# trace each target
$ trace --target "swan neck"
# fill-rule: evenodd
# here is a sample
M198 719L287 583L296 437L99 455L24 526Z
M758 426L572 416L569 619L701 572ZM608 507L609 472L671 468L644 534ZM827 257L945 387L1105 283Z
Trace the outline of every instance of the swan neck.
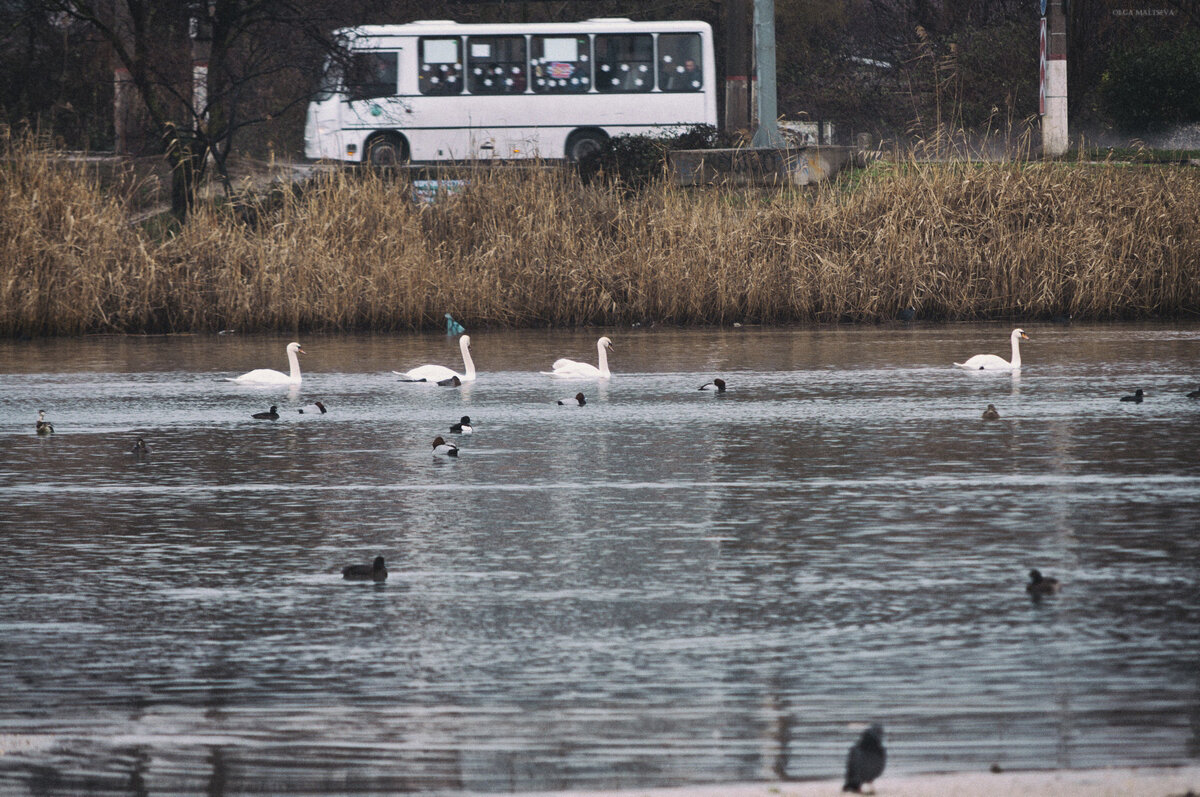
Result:
M301 378L300 369L297 352L289 350L287 353L289 362L290 374L289 374L291 382L300 382Z
M465 371L465 377L466 381L473 381L476 377L476 370L470 352L469 346L465 339L460 339L460 347L464 363Z
M606 348L603 344L598 342L598 358L599 370L602 376L607 377L610 375Z
M1013 334L1011 341L1011 368L1021 368L1021 358L1019 346L1019 336Z

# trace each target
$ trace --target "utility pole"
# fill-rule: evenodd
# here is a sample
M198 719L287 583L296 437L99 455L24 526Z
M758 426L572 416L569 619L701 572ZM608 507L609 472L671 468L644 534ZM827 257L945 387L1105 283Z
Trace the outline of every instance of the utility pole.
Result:
M196 121L196 128L202 128L207 115L208 70L212 38L210 14L211 10L209 2L194 2L190 7L189 36L191 43L192 79L192 108Z
M1066 19L1064 6L1065 0L1039 0L1043 15L1041 22L1041 72L1040 103L1043 155L1053 157L1064 155L1069 147L1067 86Z
M752 146L758 148L780 148L786 146L777 126L776 62L775 11L774 0L754 0L754 28L757 84L756 97L757 125L752 141Z

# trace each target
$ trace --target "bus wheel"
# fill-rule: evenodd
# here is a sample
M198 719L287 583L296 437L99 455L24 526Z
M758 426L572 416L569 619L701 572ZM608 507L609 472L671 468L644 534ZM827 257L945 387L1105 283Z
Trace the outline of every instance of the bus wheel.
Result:
M602 148L607 137L602 131L594 130L586 130L573 133L568 140L566 147L566 156L569 161L577 163L583 158L597 152Z
M406 163L408 159L407 148L402 138L396 135L385 134L374 137L368 141L365 148L364 163L376 170L387 170Z

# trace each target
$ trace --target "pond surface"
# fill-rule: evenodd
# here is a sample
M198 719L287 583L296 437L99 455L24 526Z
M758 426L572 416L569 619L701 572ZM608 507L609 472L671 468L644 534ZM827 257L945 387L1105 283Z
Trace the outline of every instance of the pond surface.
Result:
M0 342L0 793L57 794L499 792L838 777L849 745L868 721L888 729L889 773L1180 763L1200 759L1200 405L1200 326L1028 326L1021 374L964 372L950 365L978 352L1008 356L1008 326L803 328L472 332L479 381L455 389L400 383L391 372L432 361L462 370L455 339L444 336L304 336L302 387L254 388L219 380L260 366L286 370L285 339L229 335ZM540 374L559 355L595 361L598 334L614 338L611 381L562 382ZM457 460L433 456L430 441L465 414L475 422ZM344 582L339 569L384 555L391 575L384 584ZM1066 582L1062 594L1034 603L1023 590L1031 566ZM36 410L45 409L57 433L35 435ZM723 396L695 389L718 375L730 384ZM581 409L554 403L580 390L588 401ZM249 418L277 403L278 422ZM319 398L329 414L296 411ZM1142 405L1117 400L1140 386ZM1002 420L980 420L990 402ZM140 435L149 455L129 453Z

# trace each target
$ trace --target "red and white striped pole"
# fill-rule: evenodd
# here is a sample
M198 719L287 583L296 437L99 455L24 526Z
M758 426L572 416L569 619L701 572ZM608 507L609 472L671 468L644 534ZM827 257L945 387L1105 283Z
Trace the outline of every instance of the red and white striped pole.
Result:
M1041 114L1043 155L1053 157L1066 154L1069 144L1067 101L1066 18L1063 0L1042 0L1041 4L1044 15L1041 20L1041 42L1039 108Z

